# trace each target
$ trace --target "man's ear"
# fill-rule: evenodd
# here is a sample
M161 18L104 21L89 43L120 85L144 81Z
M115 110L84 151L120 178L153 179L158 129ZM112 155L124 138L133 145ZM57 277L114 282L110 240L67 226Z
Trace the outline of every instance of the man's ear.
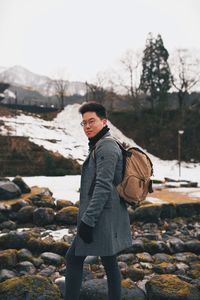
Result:
M107 125L107 119L103 119L103 124L104 126Z

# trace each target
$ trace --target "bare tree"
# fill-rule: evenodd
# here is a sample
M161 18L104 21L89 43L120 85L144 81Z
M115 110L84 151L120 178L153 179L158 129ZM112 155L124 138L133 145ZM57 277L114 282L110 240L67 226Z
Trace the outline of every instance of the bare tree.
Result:
M64 99L67 95L69 84L69 82L63 79L56 79L54 80L53 81L54 91L56 96L58 100L60 109L63 110L64 108Z
M120 62L122 69L121 75L119 76L120 84L125 90L127 95L133 106L138 106L139 104L137 100L138 100L139 92L139 88L141 71L142 53L138 51L129 50L128 49L120 60Z
M189 94L200 81L200 60L196 55L191 53L188 49L179 49L177 50L176 50L171 61L172 79L172 84L174 88L178 91L178 96L179 106L180 110L182 110L184 106L185 102L185 98L187 94Z
M106 96L106 89L104 88L105 84L105 78L102 73L99 72L97 75L95 80L94 83L88 83L87 81L85 82L86 86L86 91L87 89L86 96L86 101L92 100L97 102L101 104L103 104L105 96Z

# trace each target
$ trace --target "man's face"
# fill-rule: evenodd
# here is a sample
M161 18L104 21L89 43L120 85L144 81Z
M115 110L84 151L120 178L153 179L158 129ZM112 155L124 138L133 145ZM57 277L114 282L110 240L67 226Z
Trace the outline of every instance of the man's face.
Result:
M107 123L107 119L102 119L97 116L96 112L87 112L82 115L82 123L84 131L87 137L90 138L94 137L98 132L102 130L102 129Z

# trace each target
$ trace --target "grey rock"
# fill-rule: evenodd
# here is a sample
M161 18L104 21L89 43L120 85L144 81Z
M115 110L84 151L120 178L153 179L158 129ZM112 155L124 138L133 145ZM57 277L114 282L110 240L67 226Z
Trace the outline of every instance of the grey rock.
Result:
M186 251L192 252L199 255L200 253L200 241L194 240L190 240L192 241L189 241L185 243Z
M63 262L63 257L57 254L50 252L45 252L41 254L41 258L43 259L45 263L50 264L57 266L61 265Z
M0 282L2 282L10 278L12 278L16 276L16 272L6 269L2 269L1 271L0 269Z
M25 193L29 193L31 192L31 188L26 184L22 178L23 177L17 176L11 181L13 182L18 186L23 194Z
M23 261L19 263L18 263L16 267L18 271L21 275L27 275L25 274L33 275L36 271L36 269L34 265L29 261Z
M0 224L0 229L6 229L4 228L11 230L13 230L17 228L17 226L15 222L10 220L6 221L5 221Z
M24 206L26 207L22 207L17 213L17 219L19 223L24 223L31 222L33 221L33 217L34 207L32 206Z
M19 187L14 183L10 181L0 181L0 200L6 200L15 198L20 196L21 195L21 191Z
M43 268L38 274L42 276L47 276L48 277L52 275L56 270L56 267L54 266L49 265L49 266Z
M173 237L174 238L170 238L167 242L168 245L171 253L183 252L185 249L185 245L183 241L179 238Z
M122 254L117 257L117 260L121 262L127 262L125 263L130 264L134 262L135 260L135 255L131 253L129 254Z
M32 260L33 257L31 251L28 250L28 249L22 248L24 249L20 249L17 254L18 258L18 260L23 261L29 260L28 261Z
M97 256L87 256L84 262L86 264L98 264L99 262L99 257Z
M106 279L95 279L93 280L89 280L85 282L84 283L81 291L80 300L92 300L96 299L106 300L108 299L107 290L107 284ZM130 288L122 288L122 298L125 300L135 300L133 299L141 300L145 300L146 298L145 293L140 289L136 286L135 285Z

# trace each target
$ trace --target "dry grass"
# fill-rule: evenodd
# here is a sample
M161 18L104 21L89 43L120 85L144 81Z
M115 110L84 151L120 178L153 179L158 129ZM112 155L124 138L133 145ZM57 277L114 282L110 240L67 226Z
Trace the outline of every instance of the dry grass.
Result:
M164 201L171 203L177 203L194 202L200 202L200 198L198 197L192 197L188 194L186 193L173 191L169 189L164 189L160 190L156 190L151 194L149 194L150 197L157 198Z

